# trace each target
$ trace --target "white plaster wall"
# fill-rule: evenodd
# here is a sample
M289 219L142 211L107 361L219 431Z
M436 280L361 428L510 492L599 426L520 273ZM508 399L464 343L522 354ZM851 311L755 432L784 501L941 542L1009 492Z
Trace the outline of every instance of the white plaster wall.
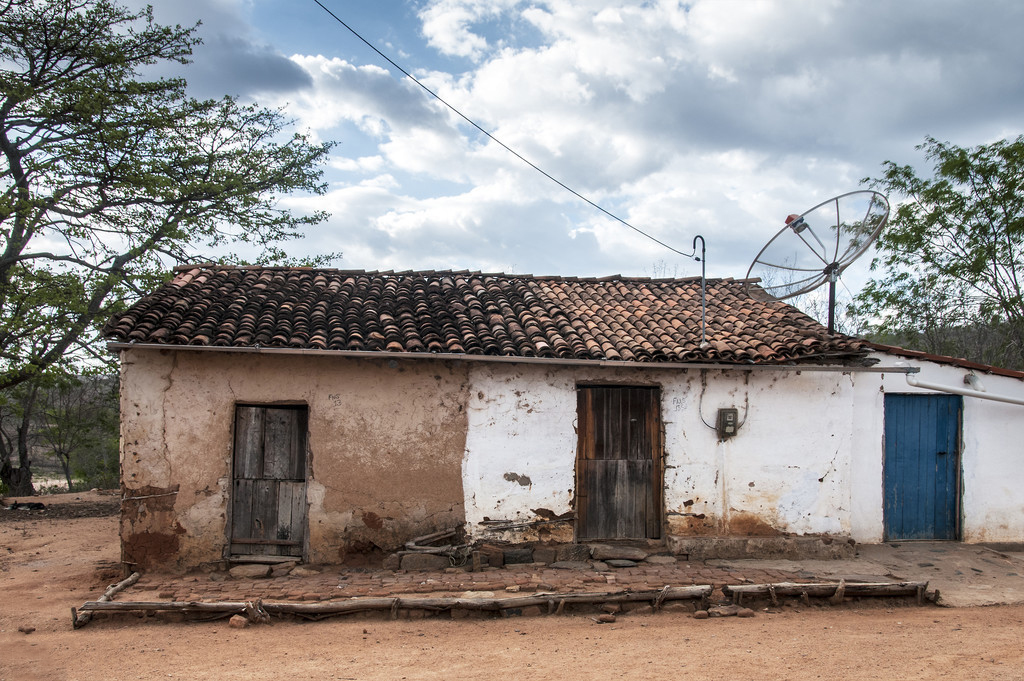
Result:
M883 488L882 467L884 459L884 384L894 385L901 384L906 385L902 374L890 374L859 373L852 376L854 385L851 409L851 429L852 445L850 450L851 490L851 537L861 543L877 543L883 541ZM880 365L895 366L895 358L880 355Z
M963 421L961 462L962 496L962 535L965 542L1024 542L1024 406L965 396L963 400ZM898 361L921 368L919 381L961 388L971 388L964 384L964 378L970 371L963 368L879 355L888 365ZM1024 380L976 372L989 394L1009 396L1024 400ZM879 453L862 479L865 484L872 478L877 479L879 488L877 510L871 521L875 531L864 534L875 542L882 539L882 516L881 501L882 459L881 446L875 445ZM887 393L924 393L933 392L908 385L903 375L887 374L877 378L879 387ZM881 442L883 401L878 392L875 419L877 423L877 440Z
M732 371L664 370L627 371L620 369L546 368L530 365L476 365L471 369L467 443L463 469L467 526L473 537L496 535L480 522L486 519L522 522L540 519L537 508L560 514L573 512L576 445L576 385L590 383L660 386L664 429L665 515L669 534L848 534L851 530L850 505L853 377L842 374L749 373ZM719 407L737 407L745 421L736 437L720 443L713 427Z
M536 508L560 514L573 512L576 444L576 386L587 382L660 386L664 433L664 508L667 533L685 535L720 535L823 534L848 536L863 544L883 541L884 394L931 392L908 386L903 373L661 370L625 371L620 369L546 368L530 365L475 364L470 370L469 422L463 473L468 531L475 537L523 538L523 534L494 533L479 523L486 518L521 522L539 519ZM966 542L1024 540L1024 407L965 397L963 423L963 537ZM877 354L880 367L904 363L922 368L920 380L962 387L965 369ZM720 443L712 426L719 407L737 407L744 424L735 437ZM989 392L1024 397L1024 381L985 374L982 378Z
M470 367L467 440L463 466L463 487L465 491L467 527L475 534L481 534L481 522L486 520L531 521L538 518L537 509L545 509L555 516L572 512L576 447L576 398L574 377L570 372L531 365L504 365L476 363ZM546 530L564 533L566 529L552 526Z
M850 377L842 374L744 372L709 370L666 375L664 398L666 477L666 511L670 533L761 535L784 533L809 534L847 534L849 530L849 406ZM737 407L741 426L736 436L720 442L714 428L719 408Z

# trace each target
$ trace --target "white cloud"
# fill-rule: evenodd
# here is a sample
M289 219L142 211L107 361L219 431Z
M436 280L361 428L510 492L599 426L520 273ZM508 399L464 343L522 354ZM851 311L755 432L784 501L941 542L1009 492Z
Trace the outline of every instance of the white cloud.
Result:
M458 109L553 176L678 249L688 252L697 233L707 238L710 275L739 277L789 212L800 212L830 196L857 188L861 177L877 173L882 160L919 161L912 147L929 134L967 145L1021 133L1019 112L1024 106L1024 55L1015 26L1024 25L1024 2L910 1L871 5L849 0L795 2L791 0L606 2L602 0L433 0L402 14L416 21L386 36L367 36L375 45L400 44L406 54L391 54ZM568 274L644 274L660 259L683 274L699 273L698 266L655 245L578 200L493 143L368 54L302 53L291 58L310 84L279 95L303 126L343 143L330 165L331 193L295 204L326 209L335 215L310 241L317 249L345 251L348 266L499 269Z
M359 172L372 173L379 172L384 165L384 158L378 155L355 158L350 158L339 156L332 156L328 162L328 167L345 172Z
M298 118L302 126L318 131L327 131L346 121L354 123L366 133L375 137L385 137L391 131L400 131L431 126L443 128L446 124L437 107L409 82L396 80L387 70L375 65L358 66L339 58L328 58L321 55L311 56L294 55L291 59L309 75L313 82L312 88L291 95L290 113Z
M422 23L422 31L429 44L444 55L469 58L475 60L480 59L492 46L484 36L473 30L481 22L498 17L518 4L518 0L435 0L426 5L419 13Z

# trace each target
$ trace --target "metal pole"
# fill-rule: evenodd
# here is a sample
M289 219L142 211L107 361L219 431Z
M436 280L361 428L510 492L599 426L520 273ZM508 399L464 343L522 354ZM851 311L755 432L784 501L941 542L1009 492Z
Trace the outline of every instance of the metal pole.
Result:
M835 333L835 315L836 293L836 282L834 278L830 277L829 284L829 300L828 329L828 333L831 334Z
M696 235L693 241L693 248L696 253L697 240L699 239L701 243L701 256L695 259L701 262L702 267L701 280L701 303L702 307L701 330L701 346L703 347L706 343L706 244L704 238L700 235Z
M828 278L829 286L828 313L828 325L827 330L829 334L835 333L835 316L836 294L836 285L839 273L839 264L835 262L827 266L824 271Z

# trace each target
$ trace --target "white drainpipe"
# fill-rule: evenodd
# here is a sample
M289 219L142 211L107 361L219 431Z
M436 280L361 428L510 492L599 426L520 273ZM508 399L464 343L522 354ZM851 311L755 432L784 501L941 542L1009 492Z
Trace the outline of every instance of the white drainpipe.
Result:
M996 401L1024 406L1024 398L992 394L982 390L978 390L965 387L951 386L932 383L920 380L916 374L906 372L904 376L908 385L924 389L976 398ZM970 383L980 387L980 383L976 379ZM907 366L904 362L898 362L895 364ZM968 377L975 376L968 373Z

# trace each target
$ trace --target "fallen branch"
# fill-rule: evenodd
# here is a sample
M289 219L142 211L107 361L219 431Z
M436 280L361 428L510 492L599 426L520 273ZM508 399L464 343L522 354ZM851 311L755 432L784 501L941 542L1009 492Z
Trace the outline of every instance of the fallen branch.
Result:
M731 598L736 604L741 604L744 597L751 596L766 596L772 599L773 604L777 603L777 596L794 596L806 599L810 597L828 598L834 604L839 603L843 597L899 597L916 596L921 603L924 599L935 600L931 595L926 594L927 582L848 583L842 580L838 583L789 583L734 585L723 586L722 590L724 595Z
M516 522L507 520L489 520L479 521L478 524L490 530L497 531L505 531L537 527L545 525L571 523L575 522L576 516L565 518L555 518L547 520L540 520Z
M133 585L140 579L140 572L134 572L123 580L107 588L103 595L96 602L101 603L106 602L110 602L114 595L127 588ZM77 629L85 625L91 620L92 616L91 612L84 612L80 616L76 609L72 606L72 618L73 628Z
M527 596L504 598L418 597L399 597L355 598L343 601L307 603L281 602L260 602L261 609L268 614L290 614L313 619L329 616L371 611L389 611L394 614L400 609L439 611L458 609L478 611L505 611L533 606L549 605L556 598L559 602L556 612L560 614L566 604L586 604L647 601L654 603L674 600L707 599L714 588L709 584L696 586L672 587L656 590L613 592L594 592L567 594L540 593ZM95 601L84 603L80 610L85 613L104 612L165 611L191 614L247 614L253 602L133 602Z
M842 603L845 597L845 590L846 584L845 579L841 579L834 593L829 599L830 604L834 605L838 605Z
M450 530L440 531L417 537L406 543L405 546L411 550L418 550L424 548L422 545L431 543L443 539L455 536L456 530Z
M453 564L463 564L468 556L468 544L457 545L447 544L440 546L429 546L434 542L455 537L457 531L453 529L433 533L415 538L405 544L405 549L397 552L397 555L402 556L410 554L431 554L449 557Z

